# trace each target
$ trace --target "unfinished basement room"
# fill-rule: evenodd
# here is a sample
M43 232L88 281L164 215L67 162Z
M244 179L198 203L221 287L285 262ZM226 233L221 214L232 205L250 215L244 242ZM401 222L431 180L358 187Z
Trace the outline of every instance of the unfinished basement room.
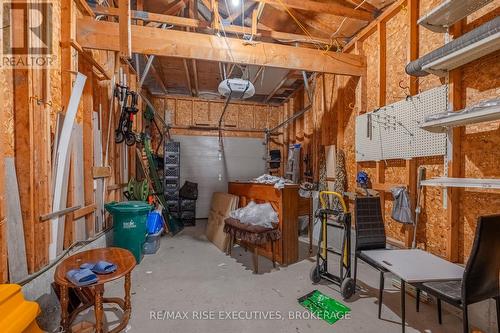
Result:
M0 15L0 333L127 333L160 332L199 333L339 333L500 333L500 0L1 0Z

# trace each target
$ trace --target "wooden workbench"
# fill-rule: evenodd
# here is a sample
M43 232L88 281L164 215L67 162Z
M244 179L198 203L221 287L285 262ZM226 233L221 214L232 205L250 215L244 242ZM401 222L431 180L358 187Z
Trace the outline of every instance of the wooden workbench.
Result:
M275 251L275 258L277 262L283 265L287 265L292 264L298 261L298 217L299 197L298 192L299 186L295 184L287 185L282 189L277 189L272 185L247 182L228 182L228 193L235 195L239 197L239 208L244 207L252 200L258 203L262 203L269 202L278 214L279 218L279 229L283 235L277 243ZM270 243L259 247L259 254L272 259Z

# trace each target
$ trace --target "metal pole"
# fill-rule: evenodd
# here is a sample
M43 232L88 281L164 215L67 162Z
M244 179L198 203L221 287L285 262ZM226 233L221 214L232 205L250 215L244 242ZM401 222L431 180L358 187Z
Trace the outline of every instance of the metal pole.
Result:
M290 122L300 117L306 112L312 108L312 104L310 104L302 110L292 116L281 123L275 127L269 130L269 133L272 133L284 126L288 124Z

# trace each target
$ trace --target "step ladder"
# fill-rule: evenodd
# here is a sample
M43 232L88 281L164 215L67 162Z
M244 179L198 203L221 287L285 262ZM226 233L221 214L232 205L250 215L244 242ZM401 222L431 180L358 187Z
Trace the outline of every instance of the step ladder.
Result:
M42 333L42 331L37 324L36 319L40 312L40 306L35 302L25 300L20 286L15 284L0 284L0 331L3 333Z

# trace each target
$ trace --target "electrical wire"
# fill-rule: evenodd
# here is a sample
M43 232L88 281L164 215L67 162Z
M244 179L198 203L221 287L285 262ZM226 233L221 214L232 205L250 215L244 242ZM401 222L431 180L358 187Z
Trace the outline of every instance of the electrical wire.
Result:
M13 282L22 286L30 282L50 269L56 265L60 261L74 248L78 246L84 246L89 244L93 242L102 236L107 232L111 230L113 226L102 231L97 234L92 238L84 241L78 241L74 243L60 254L56 259L49 264L44 267L40 270L19 281Z
M278 0L278 1L285 10L295 22L299 27L306 35L315 45L318 49L322 49L323 47L315 41L313 37L302 23L295 17L291 11L282 0ZM327 50L329 48L328 46Z
M330 35L330 39L332 40L334 36L338 34L343 26L347 19L347 17L344 17L344 18L339 26L335 32L334 32ZM357 5L354 9L359 9L366 1L367 0L363 0L362 2Z

